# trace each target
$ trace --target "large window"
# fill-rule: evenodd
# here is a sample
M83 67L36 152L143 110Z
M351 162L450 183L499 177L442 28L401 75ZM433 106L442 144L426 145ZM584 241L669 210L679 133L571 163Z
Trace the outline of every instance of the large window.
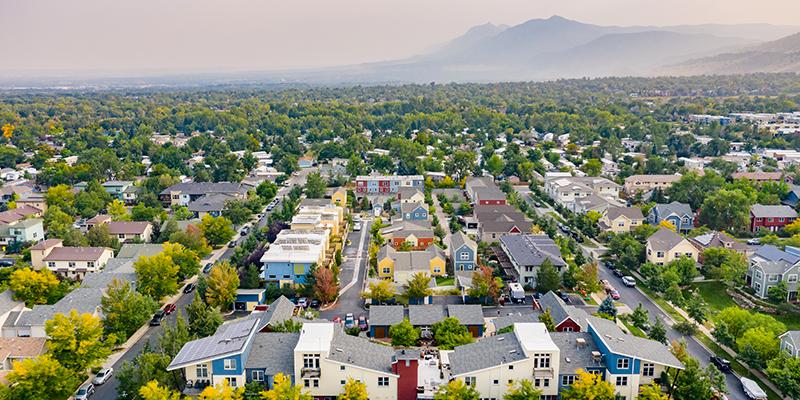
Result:
M313 368L318 369L320 364L320 355L318 354L304 354L303 357L303 368Z
M251 374L252 380L255 381L262 382L264 379L264 375L263 371L259 370L253 370Z
M563 375L561 379L561 385L564 386L569 386L575 382L576 376L574 375Z
M476 382L476 378L474 377L465 377L464 380L465 384L469 386L475 386Z
M628 384L628 377L624 376L620 377L616 377L616 386L618 387L627 386Z
M224 370L235 370L237 367L237 363L235 359L224 359L223 362L223 366Z
M642 368L642 375L646 377L653 377L654 375L654 364L652 363L643 363Z
M207 364L198 364L196 367L196 377L199 378L208 378L208 368Z
M551 357L550 354L534 354L534 368L550 368L550 361Z

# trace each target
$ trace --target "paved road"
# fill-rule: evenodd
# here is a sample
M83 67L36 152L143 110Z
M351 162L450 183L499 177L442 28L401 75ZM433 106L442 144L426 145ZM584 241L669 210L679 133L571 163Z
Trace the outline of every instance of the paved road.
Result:
M640 303L648 311L651 323L657 318L662 320L667 328L667 336L669 341L678 340L685 340L688 353L699 361L703 367L709 364L709 359L712 353L693 337L687 337L678 332L671 327L671 318L666 314L636 288L631 288L626 286L603 265L599 270L599 279L608 279L620 293L621 301L633 309ZM726 374L726 380L729 400L748 400L737 377L733 374Z
M340 296L334 307L320 312L320 318L331 320L337 316L342 317L347 313L352 312L356 317L360 314L366 314L361 295L368 269L369 256L368 251L370 240L369 232L372 222L371 220L363 220L361 232L351 232L349 236L350 244L344 246L342 254L344 258L340 274L340 284L343 289L349 286ZM352 280L355 275L355 281Z
M143 337L134 344L128 350L113 366L115 372L119 371L123 363L127 361L131 361L139 355L148 341L155 346L163 330L162 326L150 327ZM94 398L99 400L114 399L117 397L117 390L119 382L115 375L110 380L103 385L97 388ZM194 293L183 295L175 302L177 308L176 312L164 319L163 324L173 324L179 313L186 318L185 309L193 299ZM306 176L313 170L311 168L302 170L297 176L292 176L289 181L293 185L305 185ZM218 261L227 260L233 255L235 248L227 248L219 258ZM281 186L276 194L276 198L283 198L289 191L292 186ZM261 219L256 222L259 228L266 226L270 212L264 212ZM238 244L240 239L238 235L234 237L233 242ZM205 259L200 265L205 265Z

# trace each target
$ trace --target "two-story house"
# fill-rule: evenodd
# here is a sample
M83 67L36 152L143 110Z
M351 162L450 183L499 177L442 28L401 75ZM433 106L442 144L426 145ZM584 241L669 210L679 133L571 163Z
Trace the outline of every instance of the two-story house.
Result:
M581 332L586 331L586 322L589 315L584 310L571 305L567 305L560 297L553 292L549 291L543 295L537 301L541 310L550 312L553 321L557 332Z
M601 230L617 233L623 233L630 232L631 230L640 226L644 223L644 217L639 207L608 207L597 222Z
M695 217L689 204L674 201L667 204L657 204L649 211L647 218L647 222L652 225L659 225L663 221L668 221L674 226L678 232L686 233L694 228L694 221Z
M232 182L219 182L215 183L209 182L182 182L165 189L158 195L166 207L174 205L187 206L193 201L210 194L220 194L218 193L228 194L240 199L246 199L248 187L240 183Z
M783 229L783 227L791 223L796 219L798 215L796 211L790 207L785 205L768 205L754 204L750 210L750 231L755 233L761 230L766 230L773 232Z
M544 234L527 234L523 235L514 235L504 236L500 238L500 247L514 270L515 275L518 277L518 281L524 285L535 286L537 274L542 264L548 259L560 274L568 264L562 258L558 245L548 236Z
M435 237L430 221L426 220L405 220L395 223L381 231L382 235L389 239L391 245L397 249L407 243L412 250L422 250L426 249L434 243Z
M428 219L429 213L427 204L423 203L412 203L401 203L400 208L401 215L403 220L410 221L423 221Z
M484 206L505 205L507 204L506 195L496 185L492 177L468 177L465 183L465 189L472 203L476 206Z
M44 239L44 233L43 220L40 218L26 218L7 223L0 222L0 247L5 251L8 246L17 243L39 242Z
M114 255L113 249L104 247L64 247L61 239L48 239L30 247L31 265L37 270L46 268L66 278L80 280L88 273L96 272L102 269Z
M477 243L471 239L464 232L458 231L450 237L450 259L453 266L453 270L457 273L463 271L471 271L477 268L478 264L478 248Z
M780 349L785 352L791 357L796 358L800 357L800 331L796 330L792 331L788 331L779 336L780 342Z
M445 274L445 269L446 259L443 251L436 246L429 246L426 250L410 251L398 251L388 245L384 245L377 254L377 261L378 277L384 279L392 279L395 283L402 284L406 284L414 274L421 273L428 276L441 276Z
M379 194L396 194L400 188L409 187L424 189L424 177L420 175L405 175L401 176L395 175L386 175L382 176L374 175L356 176L356 192L358 195Z
M678 181L682 176L677 174L669 175L657 175L631 175L625 179L624 189L626 193L631 194L638 192L646 192L655 189L659 189L664 190L669 188L673 183Z
M263 266L262 273L262 280L282 284L302 284L306 282L306 276L312 266L325 267L329 236L329 231L325 230L319 231L304 231L284 230L279 233L276 239L260 259Z
M782 281L787 284L787 300L797 300L798 276L800 276L800 249L789 246L785 246L785 251L771 245L763 245L758 248L750 258L748 270L745 278L746 284L750 286L758 297L764 299L768 297L769 288L776 285Z
M646 242L646 260L651 263L658 265L667 264L682 257L688 257L697 263L699 252L688 240L675 232L665 227L660 227L657 231L648 238Z

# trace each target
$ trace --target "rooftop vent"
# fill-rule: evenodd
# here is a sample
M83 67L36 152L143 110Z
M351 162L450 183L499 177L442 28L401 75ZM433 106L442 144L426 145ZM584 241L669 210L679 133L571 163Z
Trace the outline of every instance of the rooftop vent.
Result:
M583 338L577 338L576 341L576 343L578 347L582 347L582 346L586 345L586 340Z

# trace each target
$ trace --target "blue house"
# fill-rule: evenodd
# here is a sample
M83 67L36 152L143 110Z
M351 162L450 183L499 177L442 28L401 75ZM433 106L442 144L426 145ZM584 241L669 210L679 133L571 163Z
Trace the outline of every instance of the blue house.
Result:
M256 306L265 304L266 300L266 290L262 288L257 289L237 289L236 293L236 297L234 301L234 309L242 311L252 311Z
M450 250L451 252L450 257L455 271L471 271L475 269L477 265L477 261L478 247L476 243L465 234L459 231L452 235L451 238Z
M429 215L428 210L427 204L423 203L402 203L400 207L401 212L403 220L427 220Z
M791 207L795 208L800 200L800 186L796 185L791 185L789 193L786 196L782 201L782 203Z
M673 224L676 228L678 232L685 233L694 228L694 215L689 204L674 201L667 204L657 204L649 211L647 218L648 223L652 225L657 225L662 221L667 221Z
M260 259L262 266L261 276L263 280L280 284L304 284L312 265L322 265L324 260L328 243L327 231L307 231L283 230Z

